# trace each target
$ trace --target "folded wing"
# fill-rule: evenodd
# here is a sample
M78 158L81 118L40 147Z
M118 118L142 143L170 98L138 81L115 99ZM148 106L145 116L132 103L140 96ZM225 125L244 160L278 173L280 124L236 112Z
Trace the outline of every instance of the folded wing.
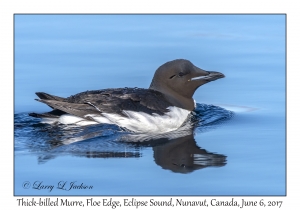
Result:
M162 115L170 110L166 109L171 105L165 98L163 94L155 90L135 88L120 88L118 89L109 89L83 92L66 98L55 96L45 93L36 93L40 99L35 99L50 106L54 110L42 114L30 113L30 116L37 117L42 117L55 118L67 113L86 119L91 120L87 115L92 114L100 115L103 113L112 113L121 115L126 117L124 110L140 112L139 111L152 115L153 114Z

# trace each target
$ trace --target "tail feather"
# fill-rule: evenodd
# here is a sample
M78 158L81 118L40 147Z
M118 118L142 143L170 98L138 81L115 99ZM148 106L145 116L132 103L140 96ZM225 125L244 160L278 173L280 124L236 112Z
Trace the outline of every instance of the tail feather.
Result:
M100 115L102 113L95 106L90 104L91 103L69 103L67 99L65 98L60 97L41 92L37 92L36 95L41 99L34 99L40 102L44 103L53 109L52 111L44 113L39 114L37 113L29 113L29 117L30 116L38 118L58 118L62 115L65 114L69 114L73 115L90 120L94 120L93 119L85 115L94 114Z
M66 102L66 99L64 98L52 95L42 92L36 92L36 94L40 99L49 100L62 101Z
M92 114L100 114L100 112L92 106L88 104L78 104L65 102L61 101L49 100L39 99L35 99L38 101L46 104L54 109L59 110L59 111L74 115L79 117L86 118L85 115Z

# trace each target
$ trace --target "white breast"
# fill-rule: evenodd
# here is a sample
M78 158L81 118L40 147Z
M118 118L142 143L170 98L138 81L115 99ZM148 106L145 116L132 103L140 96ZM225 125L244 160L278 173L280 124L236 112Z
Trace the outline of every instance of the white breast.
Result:
M168 107L169 111L163 115L154 114L150 115L143 112L137 112L125 110L123 112L127 117L122 116L117 114L105 113L101 113L101 115L91 114L85 115L85 117L90 117L95 121L90 121L82 118L67 114L63 115L59 118L59 122L63 124L75 124L80 126L100 123L115 124L121 127L124 127L128 129L137 133L163 133L172 131L178 129L183 123L187 118L190 112L190 111L176 107Z

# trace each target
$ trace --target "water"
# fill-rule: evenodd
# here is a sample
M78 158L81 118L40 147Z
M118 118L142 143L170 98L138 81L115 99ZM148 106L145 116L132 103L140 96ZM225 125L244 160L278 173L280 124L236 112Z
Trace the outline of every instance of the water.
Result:
M286 170L285 55L285 15L15 15L15 124L14 195L286 195ZM41 91L64 97L83 91L119 87L135 87L148 88L154 72L161 64L177 58L186 58L203 69L223 72L226 77L200 87L194 96L198 106L190 120L191 127L165 136L139 136L133 135L113 125L96 125L83 128L45 125L37 119L28 116L28 112L42 112L51 110L47 106L34 100L36 91ZM57 189L33 189L39 186L68 186L72 181L77 185L93 186L92 189L69 190Z

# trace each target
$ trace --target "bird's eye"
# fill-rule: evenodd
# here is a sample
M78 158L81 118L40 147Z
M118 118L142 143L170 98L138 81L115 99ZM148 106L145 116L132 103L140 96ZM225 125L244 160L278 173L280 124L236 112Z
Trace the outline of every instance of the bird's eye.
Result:
M182 72L179 72L178 75L180 77L184 76L186 74Z

